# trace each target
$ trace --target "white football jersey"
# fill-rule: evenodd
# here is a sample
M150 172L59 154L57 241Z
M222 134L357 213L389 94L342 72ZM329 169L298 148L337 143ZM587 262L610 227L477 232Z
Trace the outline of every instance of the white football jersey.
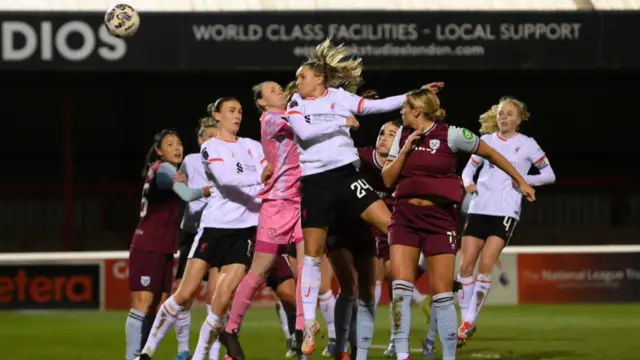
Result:
M205 173L205 166L203 165L202 158L200 153L188 154L184 159L180 169L188 178L187 184L189 188L196 188L201 189L209 185L212 190L214 184L210 184ZM187 232L194 234L198 232L202 212L207 203L207 198L202 198L200 199L189 202L185 208L181 225L181 229Z
M235 229L257 226L261 200L257 196L263 187L261 175L266 163L261 144L255 141L245 138L239 138L235 141L231 142L213 138L204 143L201 148L201 156L206 168L206 176L215 186L211 191L211 196L209 197L200 222L200 228L212 228Z
M504 172L478 155L472 155L467 166L464 171L462 176L465 187L473 182L473 176L477 167L484 163L476 184L477 192L472 197L468 213L477 214L511 217L519 221L521 209L522 194L514 186L511 178ZM507 139L496 133L483 135L481 139L506 158L524 178L533 164L541 169L549 165L545 154L534 139L519 133L512 137Z
M295 140L298 145L303 176L319 173L330 170L352 163L359 166L359 157L348 127L341 127L332 132L326 133L306 142L296 136ZM343 121L352 115L360 113L359 109L362 105L364 99L342 89L329 88L322 97L311 99L303 99L296 93L288 105L287 113L295 113L303 115L307 123L314 125L331 123L339 120Z

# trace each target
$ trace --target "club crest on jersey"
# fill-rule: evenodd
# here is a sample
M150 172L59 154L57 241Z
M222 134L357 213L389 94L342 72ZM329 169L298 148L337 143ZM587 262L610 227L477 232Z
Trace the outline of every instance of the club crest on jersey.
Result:
M298 104L296 100L294 100L289 103L289 108L293 108L298 106Z
M330 109L333 111L335 111L335 103L333 103L330 105Z
M518 153L520 149L520 147L516 147L515 150L516 153Z
M209 155L205 147L204 149L202 149L201 153L204 160L208 160L209 159Z
M433 150L437 150L439 148L440 144L440 140L438 139L431 139L429 143L430 148Z
M149 286L151 280L149 276L141 276L140 281L142 286Z

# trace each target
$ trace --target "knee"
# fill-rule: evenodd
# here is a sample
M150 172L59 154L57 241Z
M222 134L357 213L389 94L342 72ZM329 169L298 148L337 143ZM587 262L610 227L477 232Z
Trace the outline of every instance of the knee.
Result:
M214 304L214 303L224 307L230 303L233 292L233 290L231 289L227 289L224 287L218 287L217 291L216 292L213 296L211 303Z
M438 278L434 277L430 279L432 289L434 294L445 293L452 293L453 289L453 277L449 277L443 278L445 277Z
M368 284L361 284L358 288L358 299L367 302L374 300L375 296L374 295L374 290L375 286L371 286Z
M197 289L198 288L187 287L189 286L182 286L186 283L183 282L173 295L174 300L177 304L182 306L186 306L192 301L193 297L194 294Z
M486 259L481 259L478 265L478 273L487 274L492 274L495 263L494 261Z
M472 276L474 271L475 263L474 259L471 259L465 256L463 256L460 265L459 272L461 277L467 277Z
M137 311L148 314L154 312L154 302L152 296L132 296L131 308Z
M416 270L414 266L406 266L399 264L392 264L391 271L392 279L402 281L413 283L415 282Z
M305 256L317 257L321 257L324 253L326 240L324 241L315 238L307 240L305 237L304 250Z
M358 287L357 282L353 279L347 279L349 280L342 279L342 281L339 281L340 290L340 294L344 294L346 296L356 298L358 297Z

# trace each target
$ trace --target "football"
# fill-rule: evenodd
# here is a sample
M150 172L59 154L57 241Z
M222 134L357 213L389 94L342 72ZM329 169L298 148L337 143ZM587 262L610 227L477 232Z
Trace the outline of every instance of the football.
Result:
M105 25L111 35L120 38L127 38L133 36L138 30L140 23L140 17L137 11L129 5L125 4L117 4L107 11L104 18Z

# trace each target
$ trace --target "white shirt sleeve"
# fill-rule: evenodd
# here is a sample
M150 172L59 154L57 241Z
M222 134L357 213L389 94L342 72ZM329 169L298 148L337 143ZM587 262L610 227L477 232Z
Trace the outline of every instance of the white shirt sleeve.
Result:
M475 155L471 155L471 157L462 171L462 184L466 187L473 184L473 178L478 170L478 166L485 160L480 157ZM481 160L480 163L472 158L475 156Z
M548 161L544 152L533 138L530 138L528 146L528 159L536 168L541 169L548 166Z
M533 138L531 138L528 147L528 160L539 170L540 174L536 175L529 175L525 176L525 180L532 186L539 186L554 183L556 179L555 173L551 167L548 158L544 152Z
M476 173L478 168L482 165L485 160L481 157L475 154L472 154L469 160L462 173L461 177L463 181L463 184L465 187L473 183L473 178ZM487 141L488 135L482 135L481 140Z
M238 173L237 168L237 162L233 157L229 150L221 146L213 146L210 142L206 142L202 146L201 152L203 159L206 163L207 167L217 183L221 186L229 186L242 187L258 185L262 183L259 172L246 172Z
M298 94L294 94L291 101L288 105L285 115L292 131L300 140L307 141L319 136L334 132L342 129L346 124L346 119L344 118L337 117L336 120L331 122L318 124L312 124L305 119L304 114L304 108L302 102L302 100Z
M403 126L400 126L396 133L394 140L389 153L388 156L387 160L393 161L398 156L400 149L400 140L402 132Z
M355 94L350 93L341 88L337 90L341 103L346 106L349 111L357 115L362 115L384 113L400 109L403 105L406 95L401 95L393 96L381 99L366 99Z
M449 126L448 135L448 144L449 148L455 152L460 151L473 154L477 151L479 144L480 140L477 136L467 129L454 126Z

